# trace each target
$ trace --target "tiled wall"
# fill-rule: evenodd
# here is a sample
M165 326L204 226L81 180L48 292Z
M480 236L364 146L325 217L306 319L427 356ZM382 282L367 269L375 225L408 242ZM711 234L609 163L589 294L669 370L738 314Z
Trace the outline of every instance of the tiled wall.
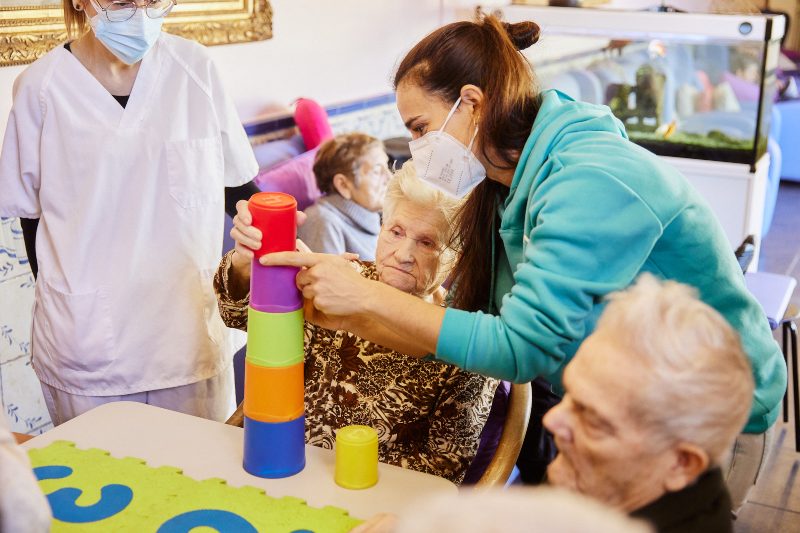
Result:
M330 124L335 134L356 131L366 133L381 140L396 137L407 137L408 133L405 128L396 107L394 94L379 97L366 102L373 105L365 105L360 107L354 104L328 110Z
M14 430L21 433L38 434L52 426L42 396L40 386L31 366L30 355L30 331L33 296L33 278L28 264L18 219L0 219L0 399ZM382 139L407 135L395 106L393 94L327 108L334 133L361 131ZM294 123L290 116L279 119L248 126L247 131L251 138L273 134L283 130L294 128Z
M18 219L0 218L0 400L14 432L38 434L52 426L43 400L40 386L31 366L30 349L30 331L33 297L33 279L28 263Z

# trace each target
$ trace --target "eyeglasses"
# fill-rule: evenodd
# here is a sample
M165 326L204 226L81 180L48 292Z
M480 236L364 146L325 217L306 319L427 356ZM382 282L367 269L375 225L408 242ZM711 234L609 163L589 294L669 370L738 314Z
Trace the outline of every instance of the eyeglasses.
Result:
M162 18L169 14L178 1L176 0L151 0L142 6L133 1L125 0L114 0L104 7L100 5L96 0L90 0L95 8L99 12L103 12L108 21L113 22L123 22L131 19L140 7L144 8L147 16L152 19Z
M382 176L391 177L392 173L389 168L387 163L377 163L367 168L364 172L365 175L377 175Z

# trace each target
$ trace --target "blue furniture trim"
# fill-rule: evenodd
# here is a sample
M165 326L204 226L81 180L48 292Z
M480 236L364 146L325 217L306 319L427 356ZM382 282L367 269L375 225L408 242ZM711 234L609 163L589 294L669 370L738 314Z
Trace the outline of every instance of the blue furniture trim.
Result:
M342 104L329 106L325 108L329 117L333 117L388 104L394 103L396 99L394 93L387 93L375 97L349 102ZM294 127L295 123L292 116L281 116L260 122L252 123L245 126L245 130L248 136L258 136Z
M326 111L330 117L370 108L393 103L397 100L394 93L388 93L376 97L348 103L337 106L326 107Z
M291 117L281 117L283 118L271 119L269 121L245 125L246 134L250 137L270 133L281 130L290 128L295 126L294 119Z

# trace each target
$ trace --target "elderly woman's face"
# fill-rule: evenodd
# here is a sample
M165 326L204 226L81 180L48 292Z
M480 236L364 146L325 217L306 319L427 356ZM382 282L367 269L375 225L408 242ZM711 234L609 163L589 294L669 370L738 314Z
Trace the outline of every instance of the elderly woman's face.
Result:
M364 154L360 161L356 179L350 188L350 199L368 210L375 212L381 211L383 207L383 201L386 191L386 187L391 175L387 163L388 157L385 151L380 147L373 147Z
M658 450L656 444L639 426L629 412L629 406L641 401L637 388L645 386L641 367L629 364L633 356L623 355L611 336L598 331L585 340L572 362L566 367L563 380L566 392L562 402L550 410L544 417L544 426L554 434L559 453L547 470L550 483L575 490L626 511L635 510L657 499L667 491L664 485L673 456L670 450Z
M437 277L443 246L439 237L446 222L438 212L415 204L405 200L400 200L390 218L384 220L378 241L376 252L376 268L380 280L402 291L420 296L425 296L433 292L441 282Z

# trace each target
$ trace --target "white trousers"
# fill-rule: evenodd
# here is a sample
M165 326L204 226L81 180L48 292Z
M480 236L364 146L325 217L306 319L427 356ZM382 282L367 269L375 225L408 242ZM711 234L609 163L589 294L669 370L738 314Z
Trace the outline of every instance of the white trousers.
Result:
M740 434L736 440L728 461L721 466L726 477L726 481L731 497L733 514L737 514L741 508L747 501L749 493L758 480L767 462L773 440L774 426L761 434Z
M44 399L54 425L59 425L91 409L104 404L119 401L130 401L148 404L179 412L212 420L224 422L236 408L233 364L216 376L194 383L181 386L116 396L86 396L68 393L41 382Z

